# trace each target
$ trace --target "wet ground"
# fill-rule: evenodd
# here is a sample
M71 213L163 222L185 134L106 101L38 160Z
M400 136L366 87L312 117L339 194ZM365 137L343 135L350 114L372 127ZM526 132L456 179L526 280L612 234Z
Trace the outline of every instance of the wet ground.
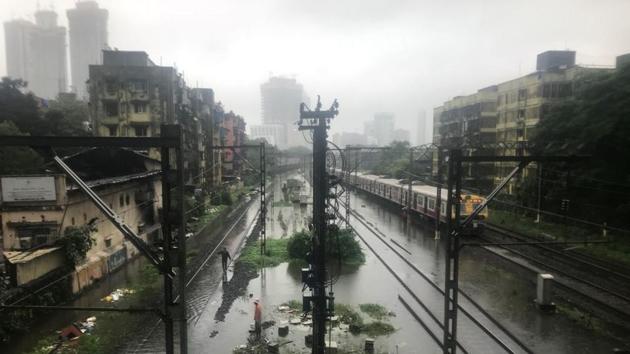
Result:
M276 309L287 300L300 300L302 295L299 268L285 263L275 267L256 271L240 266L231 266L227 280L223 279L219 257L213 256L202 269L191 285L188 296L189 322L189 353L231 353L234 348L246 343L253 317L253 298L261 298L264 320L273 320L278 324L293 317ZM622 342L565 314L543 314L534 307L535 281L532 275L482 250L470 248L462 252L460 267L460 283L462 288L536 353L611 353L613 348L623 346ZM379 259L363 245L366 253L366 263L357 269L344 269L333 287L336 302L355 305L363 303L377 303L383 305L397 315L390 320L396 329L392 335L376 337L377 352L400 353L440 353L441 351L426 332L399 301L398 296L402 296L441 340L442 332L428 315L414 302L407 291L381 263ZM442 286L444 255L441 241L434 240L432 226L420 223L408 228L397 210L371 197L352 194L351 206L388 242L396 241L400 252L430 278ZM443 297L397 256L362 224L351 218L351 223L361 235L441 321L443 304ZM284 203L281 189L282 181L295 175L278 176L269 190L274 191L267 221L267 238L282 238L302 229L311 213L310 207L304 209ZM504 352L460 313L458 339L470 353L500 353ZM252 230L259 206L254 201L241 221L233 225L224 242L232 254L238 254ZM163 330L160 325L152 322L138 335L138 341L127 346L123 352L163 352ZM289 343L281 347L281 352L299 353L304 351L304 336L311 331L307 326L291 325L289 335L280 339ZM334 331L331 339L346 347L359 347L364 336L355 336L343 331ZM264 332L272 340L278 339L277 326L272 326ZM124 277L127 272L118 272L117 276ZM461 304L468 308L469 304L462 300ZM500 338L508 340L505 335L498 334ZM522 352L515 345L514 352ZM54 319L62 324L65 319ZM281 213L283 222L278 221Z

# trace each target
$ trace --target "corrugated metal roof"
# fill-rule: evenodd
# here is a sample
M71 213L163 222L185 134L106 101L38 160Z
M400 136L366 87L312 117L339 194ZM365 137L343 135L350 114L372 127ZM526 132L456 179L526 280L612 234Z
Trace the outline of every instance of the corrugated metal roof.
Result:
M27 263L37 258L42 256L53 252L62 248L63 247L48 247L46 248L40 248L35 250L23 251L4 251L3 254L6 259L9 263L16 264Z

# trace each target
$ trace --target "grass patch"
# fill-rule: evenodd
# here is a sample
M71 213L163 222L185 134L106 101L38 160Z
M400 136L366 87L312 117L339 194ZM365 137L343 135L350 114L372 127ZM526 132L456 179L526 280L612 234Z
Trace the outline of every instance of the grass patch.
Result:
M564 315L572 321L587 329L591 330L599 334L604 335L610 336L610 333L606 329L605 324L598 318L593 316L591 313L585 312L573 306L569 305L562 304L558 304L556 308L558 313L560 313Z
M290 260L287 249L288 239L267 239L266 248L266 253L262 256L260 250L260 240L250 245L246 246L239 258L239 261L251 265L259 267L273 267Z
M369 316L377 320L385 319L394 315L383 306L378 304L370 303L360 304L359 307L361 311L365 313Z
M354 309L351 305L343 304L335 304L335 314L339 317L339 321L349 326L349 330L352 334L357 335L363 333L373 337L377 336L388 335L395 332L395 328L389 323L378 320L371 322L365 322L359 312ZM363 304L359 306L365 308L370 312L376 314L383 314L382 319L386 319L390 316L390 312L383 306L376 304ZM368 313L362 309L361 311Z
M229 207L226 205L214 205L204 210L202 215L198 216L198 220L190 223L192 231L195 233L202 229L204 226L210 223L220 215L222 211Z
M380 321L377 321L365 324L364 324L361 330L361 332L366 334L371 337L381 336L384 335L388 335L395 332L395 328L389 323L384 322Z

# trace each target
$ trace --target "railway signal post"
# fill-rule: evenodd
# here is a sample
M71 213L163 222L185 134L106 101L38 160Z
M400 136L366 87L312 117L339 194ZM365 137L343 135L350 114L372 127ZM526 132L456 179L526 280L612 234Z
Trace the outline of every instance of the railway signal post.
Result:
M321 103L318 98L316 110L312 111L307 108L305 104L301 104L300 113L299 130L313 130L313 133L313 220L312 251L309 261L311 267L303 273L305 283L311 290L311 297L304 297L304 309L309 308L312 302L313 333L312 354L324 354L326 349L325 343L326 329L326 322L328 311L328 298L326 294L326 288L327 276L325 263L326 257L326 247L328 228L328 216L326 212L327 200L329 193L329 183L326 170L327 134L330 122L338 113L338 105L336 99L329 110L321 111ZM331 295L330 303L333 303Z

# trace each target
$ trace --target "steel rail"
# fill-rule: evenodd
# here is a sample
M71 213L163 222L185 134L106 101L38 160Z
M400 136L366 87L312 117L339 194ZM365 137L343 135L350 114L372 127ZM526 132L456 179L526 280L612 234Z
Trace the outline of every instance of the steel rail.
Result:
M207 262L214 254L219 247L224 241L234 228L242 219L246 214L249 208L245 206L243 214L242 212L231 225L227 232L226 231L224 236L214 249L207 255L205 259L196 270L189 280L187 282L186 287L190 286L193 280L198 274L203 267L207 264ZM162 321L161 319L158 319L155 324L151 328L148 334L140 341L138 346L133 350L134 353L138 352L143 344L151 337ZM176 301L178 297L174 300Z
M420 275L431 285L443 295L444 295L444 291L435 283L432 281L412 263L408 260L384 240L369 226L362 220L357 212L351 211L359 221L362 224L389 248L396 254L416 272ZM467 295L467 299L486 317L516 343L527 353L533 353L526 345L515 336L475 302ZM514 351L510 348L505 343L460 305L458 303L458 309L477 326L500 346L509 353L514 353ZM357 232L357 235L363 239Z

